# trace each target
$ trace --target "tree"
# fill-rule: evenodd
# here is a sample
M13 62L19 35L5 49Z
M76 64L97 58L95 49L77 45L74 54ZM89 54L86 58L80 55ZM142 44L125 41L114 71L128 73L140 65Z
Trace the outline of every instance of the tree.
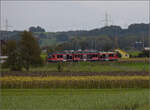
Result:
M33 26L29 28L29 31L32 32L45 32L45 29L44 29L39 26L35 27Z
M88 42L85 40L83 40L79 42L80 44L81 49L83 50L88 49Z
M22 37L20 43L20 47L21 55L23 63L23 67L27 70L29 70L30 66L37 66L42 64L42 60L40 56L41 52L40 47L39 47L37 39L34 38L31 32L24 31L22 35Z
M144 50L137 56L142 57L150 57L150 50Z
M12 70L13 70L17 71L22 69L22 63L21 56L18 46L17 48L17 44L16 41L11 40L13 41L8 41L6 46L7 50L8 59L7 59L6 63L8 67Z
M7 51L6 47L7 45L5 44L7 44L4 40L0 40L0 49L1 47L0 51L0 55L5 56L7 55Z
M113 49L113 41L107 36L101 36L97 38L96 39L96 49L100 50L99 49L106 51L110 51L109 50Z

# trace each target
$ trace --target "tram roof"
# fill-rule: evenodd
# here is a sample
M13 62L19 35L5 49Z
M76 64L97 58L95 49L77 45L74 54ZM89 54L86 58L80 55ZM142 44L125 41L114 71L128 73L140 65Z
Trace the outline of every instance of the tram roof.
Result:
M93 50L89 50L87 51L61 51L50 53L49 54L49 55L56 54L74 54L72 53L77 54L90 53L115 53L113 52L109 52L101 51Z

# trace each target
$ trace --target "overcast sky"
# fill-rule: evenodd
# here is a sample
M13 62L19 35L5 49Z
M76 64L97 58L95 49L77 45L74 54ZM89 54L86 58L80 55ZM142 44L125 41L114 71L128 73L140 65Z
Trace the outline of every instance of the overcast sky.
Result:
M108 13L109 17L109 25L119 25L125 28L126 27L130 24L135 23L149 23L149 1L105 1L107 2L101 1L70 1L71 2L65 1L42 1L27 1L29 2L21 1L22 2L16 1L11 1L13 2L8 1L4 1L2 2L1 3L1 28L4 29L5 21L6 17L8 20L8 22L12 27L9 28L9 30L23 30L27 29L31 26L36 26L38 25L46 29L46 31L54 32L58 31L79 30L89 30L91 29L103 27L105 24L104 20L105 18L105 13Z

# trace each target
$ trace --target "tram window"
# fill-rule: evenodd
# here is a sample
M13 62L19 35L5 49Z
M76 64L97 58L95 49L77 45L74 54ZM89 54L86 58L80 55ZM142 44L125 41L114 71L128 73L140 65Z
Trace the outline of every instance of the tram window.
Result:
M53 58L55 58L55 55L52 55Z
M90 60L93 56L94 55L88 55L88 57Z
M82 59L83 57L83 55L75 55L75 58L79 58ZM72 55L71 58L72 60Z
M69 55L67 55L67 59L69 59Z
M57 55L57 58L62 58L64 56L60 55Z
M109 57L113 57L114 55L113 54L109 54Z
M75 58L79 58L79 55L75 55Z
M95 55L94 53L93 57L97 57L96 53Z
M106 56L104 53L101 57L101 58L105 58Z
M48 58L51 58L51 55L49 55Z
M72 59L72 56L70 56L69 59Z
M67 59L72 59L72 56L68 55L67 54Z
M83 60L83 55L79 55L81 60L82 58Z

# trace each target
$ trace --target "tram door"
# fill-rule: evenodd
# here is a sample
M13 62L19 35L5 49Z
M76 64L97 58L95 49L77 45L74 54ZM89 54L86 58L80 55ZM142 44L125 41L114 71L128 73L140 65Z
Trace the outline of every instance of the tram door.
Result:
M86 61L87 59L87 55L85 54L83 54L83 61Z
M73 59L72 55L73 54L67 54L66 57L67 61L72 61L73 60L72 57Z
M67 61L67 55L65 54L64 53L63 58L64 60L62 61Z

